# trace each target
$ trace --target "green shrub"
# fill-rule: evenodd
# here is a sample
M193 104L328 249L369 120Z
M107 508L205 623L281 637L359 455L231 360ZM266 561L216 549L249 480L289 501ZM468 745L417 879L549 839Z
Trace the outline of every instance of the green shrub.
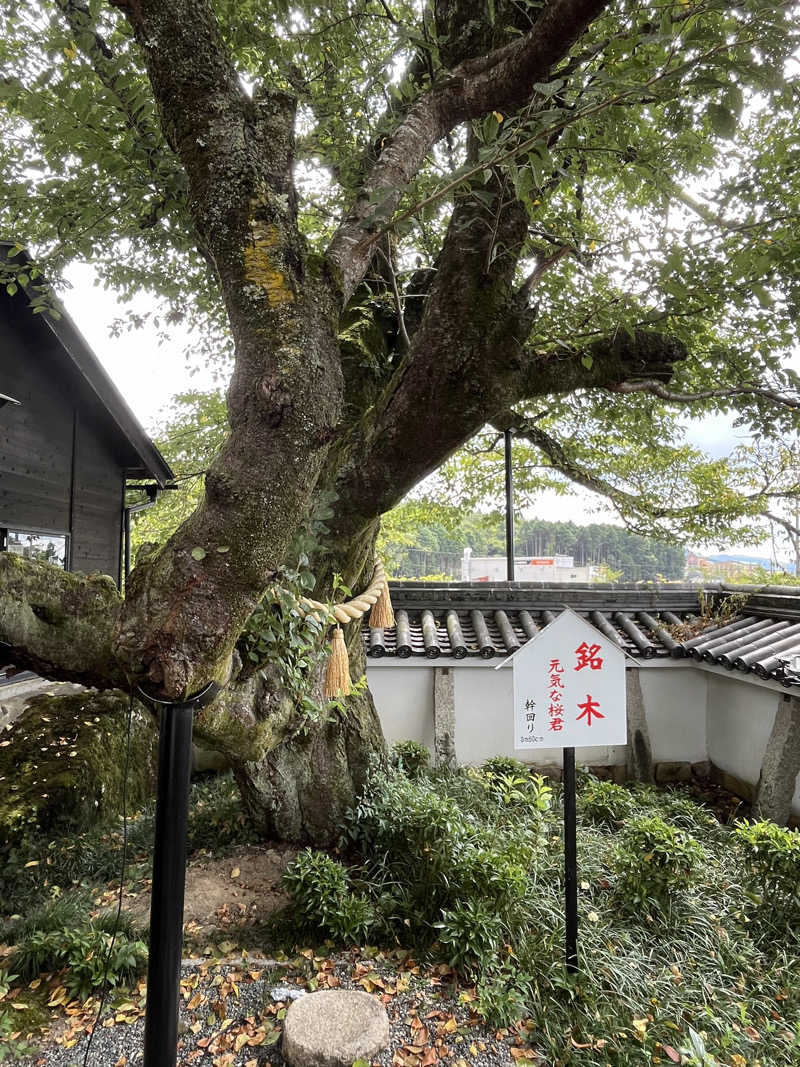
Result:
M343 865L322 852L306 849L287 867L282 879L284 887L292 894L300 924L309 927L316 927L340 940L356 943L365 937L374 921L374 912L365 897L353 895L348 873Z
M467 900L485 901L496 909L501 911L512 906L524 897L527 886L527 865L532 855L532 849L524 850L522 855L516 854L509 841L509 848L501 850L481 842L477 834L474 840L464 842L454 855L454 866L450 875L453 896Z
M503 924L495 909L478 899L456 904L453 908L443 910L441 920L435 924L438 931L438 940L445 947L450 965L466 973L471 973L478 969L484 969L497 957L502 941L504 931Z
M477 998L475 1006L478 1013L490 1027L505 1027L526 1015L529 1011L530 999L530 986L526 977L513 968L504 967L487 971L479 980L476 987Z
M673 792L667 794L662 800L661 807L667 820L676 826L694 833L716 829L719 824L712 812L688 796L679 792Z
M413 740L398 741L392 746L391 753L393 764L409 777L415 778L428 768L430 757L428 749L423 745Z
M54 972L66 968L63 983L72 996L84 999L103 984L107 957L112 938L111 934L88 924L83 926L33 932L17 944L9 960L9 968L17 974L22 981L29 981L46 972ZM131 938L123 930L117 934L108 964L107 976L110 986L131 983L144 969L147 958L147 949L143 942Z
M363 856L360 875L370 887L379 923L391 939L425 948L436 940L445 913L454 917L447 923L450 951L454 958L474 958L471 944L457 945L457 919L472 908L492 914L504 930L514 923L528 892L528 870L534 858L538 829L529 818L507 828L496 804L485 804L486 786L481 773L409 779L397 770L374 770L356 808L348 814L345 839ZM538 796L536 783L531 783L532 797ZM447 791L456 789L458 800Z
M506 808L523 807L533 812L543 813L550 809L552 801L553 790L543 775L519 774L509 774L490 771L484 771L483 780L488 794L495 803Z
M703 851L695 839L685 832L670 825L658 816L631 818L622 834L614 862L618 877L617 891L629 909L657 907L667 908L678 892L692 885L699 865L703 859Z
M602 781L592 777L588 777L580 792L578 800L581 818L589 823L610 829L619 828L632 814L635 809L635 802L630 792L623 787L608 781Z
M765 904L782 909L800 907L800 832L779 826L769 821L747 823L737 823L734 834L747 873L753 885Z
M528 769L526 765L520 761L511 757L503 756L495 756L485 761L481 768L486 775L505 775L518 777L522 777L528 775Z

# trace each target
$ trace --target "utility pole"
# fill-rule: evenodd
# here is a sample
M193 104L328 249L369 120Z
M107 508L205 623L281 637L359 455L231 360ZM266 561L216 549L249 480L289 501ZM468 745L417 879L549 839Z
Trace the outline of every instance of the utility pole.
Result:
M515 559L513 499L512 439L512 429L505 429L504 435L505 483L505 518L506 540L507 582L513 582L515 578Z

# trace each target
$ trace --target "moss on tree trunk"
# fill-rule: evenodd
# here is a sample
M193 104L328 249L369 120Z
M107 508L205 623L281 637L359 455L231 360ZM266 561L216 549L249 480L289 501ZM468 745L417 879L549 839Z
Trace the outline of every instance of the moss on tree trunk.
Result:
M304 729L281 743L258 762L234 762L234 772L248 816L265 837L324 846L335 843L343 816L362 790L370 760L383 750L384 742L372 699L367 690L345 699L343 712L334 712L327 721L307 724Z
M370 691L363 685L349 696L333 704L318 721L297 711L293 694L267 683L263 689L270 694L268 707L253 707L254 716L262 722L281 721L283 733L279 742L270 746L259 759L233 757L233 768L248 816L264 836L297 842L329 845L337 839L342 818L362 789L370 762L385 751L385 742ZM312 562L318 581L314 595L328 600L335 572L356 592L368 583L374 566L375 524L356 538L330 546ZM352 682L364 679L366 664L359 621L345 628ZM321 680L322 670L317 678L316 698L322 707Z
M47 695L33 697L6 735L0 753L0 838L8 845L33 830L49 833L64 825L76 831L94 822L121 813L127 732L128 698L118 691L99 692L86 691L65 696ZM139 705L134 705L131 727L131 746L127 787L127 809L134 812L153 796L157 749L157 733L152 717Z

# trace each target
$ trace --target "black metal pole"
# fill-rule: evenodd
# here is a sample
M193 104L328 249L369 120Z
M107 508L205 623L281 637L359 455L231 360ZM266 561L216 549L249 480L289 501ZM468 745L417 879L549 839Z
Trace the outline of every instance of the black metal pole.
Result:
M131 508L126 506L123 510L124 518L124 576L127 592L127 582L130 574L131 564Z
M185 861L191 763L193 703L161 704L154 855L150 923L150 937L144 1043L144 1067L177 1067L178 1018L185 877Z
M515 581L515 560L513 498L512 440L512 431L508 428L504 433L505 483L505 499L506 513L505 517L506 533L507 581L511 582Z
M577 885L576 809L575 756L575 748L563 748L564 835L565 849L565 938L566 968L568 973L575 974L578 970L577 944L578 930Z

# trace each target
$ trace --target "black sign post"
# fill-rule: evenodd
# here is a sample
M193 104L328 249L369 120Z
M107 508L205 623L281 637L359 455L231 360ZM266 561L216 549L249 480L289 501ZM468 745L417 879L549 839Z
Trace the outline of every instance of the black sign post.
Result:
M505 511L507 581L512 583L515 579L514 510L512 451L512 430L506 429L504 433L505 496Z
M578 970L577 941L578 936L577 875L576 809L575 748L569 747L563 749L563 789L564 823L565 877L565 955L567 973L576 974Z
M222 688L216 683L211 682L201 691L184 702L169 702L156 699L139 690L141 697L160 713L159 748L156 811L144 1043L144 1067L176 1067L186 855L186 842L190 784L193 713L211 703Z
M625 656L620 646L566 605L564 609L498 666L513 664L514 749L528 753L561 747L563 756L565 927L565 957L567 973L574 976L578 971L578 881L577 866L575 748L626 744L627 738L625 700Z

